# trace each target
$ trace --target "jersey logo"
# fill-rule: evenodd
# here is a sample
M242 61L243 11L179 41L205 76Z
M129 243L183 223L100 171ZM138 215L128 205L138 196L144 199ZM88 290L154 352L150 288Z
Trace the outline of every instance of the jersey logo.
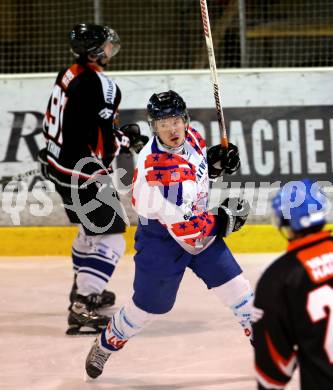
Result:
M109 119L112 115L113 114L113 110L111 109L105 108L99 112L100 117L104 119Z
M72 80L77 76L84 71L84 68L78 64L74 64L66 71L61 80L61 84L64 89L66 90Z
M68 69L64 75L61 81L61 82L65 87L69 87L68 86L71 80L75 77L73 73L72 73L70 69Z
M116 88L116 84L103 73L101 72L96 72L96 73L100 80L102 84L103 91L105 102L110 104L114 104L115 96L116 98L116 93L117 89Z
M200 162L198 169L199 167L197 174L198 179L200 180L205 172L206 172L207 168L207 166L205 162L205 159L203 159L201 163Z
M299 252L297 256L301 263L302 263L310 278L314 283L321 283L333 278L333 244L331 241L327 241L312 247Z
M61 149L60 146L56 145L56 143L50 139L47 144L47 149L54 157L59 158L60 153Z

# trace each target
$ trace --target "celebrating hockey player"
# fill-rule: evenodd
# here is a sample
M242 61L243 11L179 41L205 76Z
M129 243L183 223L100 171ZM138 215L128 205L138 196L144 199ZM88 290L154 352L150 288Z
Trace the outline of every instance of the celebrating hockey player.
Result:
M134 293L130 301L113 315L107 327L96 340L88 355L86 362L86 370L89 377L96 378L102 373L104 365L110 355L118 352L130 338L137 334L149 324L171 310L174 304L179 286L186 268L190 268L223 303L230 307L244 329L247 336L251 334L250 312L253 293L249 283L244 277L241 269L223 240L230 233L240 229L245 222L249 211L248 203L238 199L227 200L215 210L208 211L209 176L216 178L224 173L231 174L239 168L240 164L237 147L229 143L229 149L222 149L220 144L209 149L207 160L205 142L198 132L189 125L189 115L183 99L175 92L169 91L152 95L147 106L148 118L154 135L140 153L133 181L133 205L139 217L139 223L135 238L136 242Z
M116 121L117 112L121 97L120 88L103 71L110 60L120 50L120 41L116 32L107 26L87 24L78 24L72 30L69 36L71 51L76 59L76 63L59 72L48 104L44 122L44 134L48 146L40 152L39 157L45 177L53 182L64 203L67 214L72 223L81 224L79 232L73 243L72 254L74 273L74 283L71 291L67 334L73 335L83 333L98 333L107 323L109 318L97 313L97 309L115 304L115 294L104 289L125 249L125 244L122 234L125 230L125 224L120 212L115 212L115 207L105 202L98 202L95 198L101 199L101 190L111 186L109 174L112 170L111 163L115 156L122 151L128 152L131 146L138 152L146 139L140 135L137 125L127 125L123 130L127 129L127 135L118 129ZM82 206L91 204L95 201L95 206L88 210ZM120 201L116 193L113 189L114 199ZM78 171L77 162L82 163Z
M253 322L256 373L259 389L284 389L290 379L297 364L300 367L301 390L327 390L333 388L333 325L332 321L333 301L333 242L330 232L323 231L327 209L326 196L316 182L306 179L301 181L287 183L273 199L273 207L277 224L289 242L287 252L269 266L260 279L256 288L253 316Z

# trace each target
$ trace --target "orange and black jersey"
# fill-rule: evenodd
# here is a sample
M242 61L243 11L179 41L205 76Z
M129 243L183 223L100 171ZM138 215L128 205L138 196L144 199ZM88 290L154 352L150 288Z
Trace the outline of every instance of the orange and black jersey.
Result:
M88 179L100 171L103 172L103 166L108 168L113 158L118 152L120 146L115 134L115 120L121 97L120 88L109 78L103 72L99 72L87 65L74 64L70 67L59 72L48 105L44 121L44 133L47 143L47 157L49 165L49 174L56 183L65 185L70 183L72 174L84 180ZM77 162L84 157L91 157L91 163L85 165L78 170L74 169ZM101 162L95 164L93 160Z
M328 232L321 232L290 242L287 253L270 265L259 280L256 290L254 305L254 338L256 373L258 384L258 389L283 389L290 379L297 363L300 370L301 390L333 390L333 239Z

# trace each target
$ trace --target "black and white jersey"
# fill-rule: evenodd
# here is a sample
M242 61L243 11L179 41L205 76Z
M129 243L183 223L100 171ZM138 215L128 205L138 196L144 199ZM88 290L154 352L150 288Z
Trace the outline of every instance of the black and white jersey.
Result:
M292 241L289 245L287 253L278 259L270 265L259 280L256 290L254 305L254 337L256 372L258 384L258 389L284 389L291 377L297 363L299 365L302 390L333 390L333 239L328 232L320 232Z
M115 134L115 120L121 97L121 92L117 85L102 72L97 71L88 65L74 64L58 74L48 105L44 121L44 133L47 143L47 157L49 165L49 175L56 183L65 185L71 182L72 175L77 176L82 180L86 180L99 173L104 173L119 150L120 144ZM75 167L78 161L88 156L92 160L87 164L81 163L79 169Z

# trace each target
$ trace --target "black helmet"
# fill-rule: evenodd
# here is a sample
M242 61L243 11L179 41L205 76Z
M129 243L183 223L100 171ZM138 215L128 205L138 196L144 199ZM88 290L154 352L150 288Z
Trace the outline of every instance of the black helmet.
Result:
M110 42L114 45L111 56L115 55L119 52L120 48L120 40L118 34L112 29L106 26L97 25L93 24L80 24L75 26L74 26L72 30L69 35L69 38L71 50L75 57L88 56L86 55L92 54L98 56L104 55L104 51L102 47L106 42Z
M168 92L164 92L157 94L153 94L150 98L147 106L148 120L152 126L153 121L169 117L177 116L181 116L184 120L187 125L189 121L189 117L185 102L175 91L169 90Z

